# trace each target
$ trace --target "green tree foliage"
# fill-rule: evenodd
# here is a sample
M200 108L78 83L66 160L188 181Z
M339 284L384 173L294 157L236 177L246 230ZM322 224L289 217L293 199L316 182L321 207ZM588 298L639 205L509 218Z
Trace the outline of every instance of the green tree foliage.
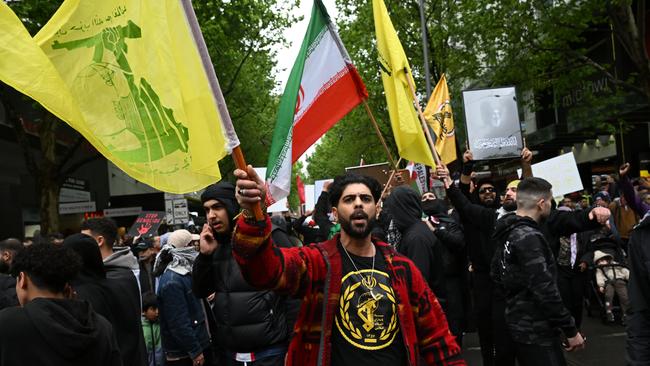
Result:
M464 139L464 119L460 93L463 89L515 85L520 93L525 91L533 98L520 98L520 109L523 103L533 110L551 109L555 105L572 107L571 115L567 116L568 124L577 124L586 121L591 127L612 127L620 111L650 102L650 62L645 42L648 13L645 1L620 0L564 1L530 0L471 0L455 1L427 0L424 5L430 62L428 66L434 86L442 73L446 73L454 109L457 136L462 147ZM338 0L337 4L339 12L338 21L340 35L369 91L369 104L380 121L382 131L394 149L377 61L372 2L365 0ZM311 158L308 172L316 178L335 175L365 154L369 163L387 161L380 145L368 123L366 114L356 111L347 117L322 140L322 144ZM426 104L419 1L384 0L413 71L422 106ZM588 82L601 79L607 83L606 92L594 90ZM613 57L620 61L626 59L628 73L614 67ZM610 40L615 40L616 48L612 49Z

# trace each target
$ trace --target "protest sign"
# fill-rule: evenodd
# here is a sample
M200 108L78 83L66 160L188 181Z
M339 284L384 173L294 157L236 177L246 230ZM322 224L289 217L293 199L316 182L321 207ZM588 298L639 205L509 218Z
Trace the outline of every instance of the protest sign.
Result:
M378 163L374 164L351 167L346 167L346 172L373 177L381 184L383 189L387 183L392 173L392 171L388 163ZM400 169L393 179L392 186L397 186L405 184L411 184L410 172L406 169Z
M515 87L504 87L491 89L467 90L462 92L466 121L468 142L475 160L497 159L519 157L523 146Z
M572 152L550 159L532 165L533 176L545 179L552 184L552 192L555 197L562 196L569 193L584 190L573 152ZM518 175L521 176L521 169L518 169Z
M315 206L316 198L314 194L315 189L315 185L305 185L305 194L306 198L305 209L306 211L313 210Z
M330 182L334 181L332 180L334 179L325 179L321 180L316 180L314 183L314 201L317 202L323 190L324 184L329 181Z
M134 223L128 231L128 235L133 236L143 236L156 235L159 227L166 215L165 212L153 211L148 211L146 212L142 212L137 218Z

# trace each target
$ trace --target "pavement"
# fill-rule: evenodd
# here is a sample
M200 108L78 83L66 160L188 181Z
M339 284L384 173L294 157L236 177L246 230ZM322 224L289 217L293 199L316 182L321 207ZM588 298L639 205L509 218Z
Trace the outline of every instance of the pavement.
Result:
M587 337L586 348L580 351L570 352L565 352L568 366L598 366L602 365L613 366L625 366L625 328L619 324L611 325L603 324L599 318L591 318L585 313L583 321L582 333ZM466 361L469 366L482 366L478 336L476 333L465 334L463 342L463 354Z

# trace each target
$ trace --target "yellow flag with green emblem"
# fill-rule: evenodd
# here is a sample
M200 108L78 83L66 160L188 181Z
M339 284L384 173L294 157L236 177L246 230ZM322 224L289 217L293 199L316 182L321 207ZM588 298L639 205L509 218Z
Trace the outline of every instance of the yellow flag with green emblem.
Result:
M434 145L441 159L444 164L449 164L457 159L456 148L454 120L450 102L450 98L445 74L442 75L432 94L430 99L423 113L426 121L432 129L436 137Z
M162 191L180 193L195 191L221 179L217 161L227 154L226 139L223 132L220 114L193 35L180 0L66 0L39 33L32 39L17 18L4 2L0 3L0 80L31 97L79 132L108 159L132 177Z
M425 135L416 113L407 78L413 80L409 64L396 32L393 26L383 0L373 0L373 10L379 60L381 72L393 134L398 148L399 155L405 159L430 166L435 167L432 153L426 141Z

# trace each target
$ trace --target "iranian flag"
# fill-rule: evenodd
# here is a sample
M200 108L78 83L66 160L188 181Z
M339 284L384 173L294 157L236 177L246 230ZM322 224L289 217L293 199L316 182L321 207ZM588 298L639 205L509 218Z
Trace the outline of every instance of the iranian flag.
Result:
M271 204L289 195L290 189L292 164L329 129L350 111L367 98L367 91L356 69L353 65L321 1L315 0L309 25L298 56L292 69L280 103L267 168L266 182L268 190L267 203Z

